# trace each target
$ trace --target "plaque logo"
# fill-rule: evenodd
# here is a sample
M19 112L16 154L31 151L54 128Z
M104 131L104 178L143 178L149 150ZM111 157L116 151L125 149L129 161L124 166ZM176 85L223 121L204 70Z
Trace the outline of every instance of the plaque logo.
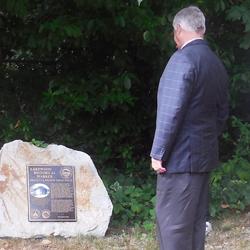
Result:
M41 213L38 209L34 209L36 210L33 210L31 214L32 216L32 218L36 219L40 217Z
M50 211L48 210L43 210L42 212L42 216L44 219L48 219L50 216Z
M60 172L62 177L66 178L70 178L72 175L72 169L67 167L63 167Z

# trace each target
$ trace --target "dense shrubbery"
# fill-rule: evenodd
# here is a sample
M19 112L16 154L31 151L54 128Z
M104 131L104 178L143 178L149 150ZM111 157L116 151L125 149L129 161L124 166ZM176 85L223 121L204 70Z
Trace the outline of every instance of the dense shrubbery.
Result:
M239 211L243 210L250 205L250 138L250 123L245 123L234 117L232 119L232 127L236 133L236 138L225 134L225 140L229 143L234 145L234 150L232 156L219 168L212 174L211 181L211 197L212 201L211 208L211 215L213 216L217 215L226 210L234 210Z
M91 155L104 179L114 203L114 222L125 223L129 222L133 224L147 222L144 226L150 228L153 212L155 178L150 169L148 156L154 130L156 105L155 100L158 80L167 60L174 50L171 22L173 16L178 9L190 3L185 0L156 1L150 0L143 0L139 6L137 0L99 0L93 1L87 0L57 1L1 0L0 5L0 28L1 32L0 49L0 90L0 133L1 143L15 139L31 141L37 145L44 145L40 140L49 143L58 143L87 152ZM231 114L239 118L231 118L227 131L221 139L221 166L212 176L212 199L211 214L216 215L229 208L240 210L249 204L249 130L249 89L250 85L249 64L250 1L197 0L193 1L205 11L208 25L207 38L214 50L223 60L231 77ZM117 178L117 173L124 177Z
M245 123L234 117L230 121L230 126L234 130L235 138L224 133L224 140L229 144L234 146L233 155L225 162L211 174L211 196L210 213L212 217L219 216L225 212L234 211L238 212L242 211L248 206L250 206L250 153L250 127L249 123ZM129 180L125 178L119 178L112 184L106 184L109 188L109 192L114 203L114 219L115 223L127 223L128 221L133 224L142 223L146 229L152 229L154 220L154 207L155 201L154 180L154 176L150 176L145 182L136 183L136 178L131 177Z
M139 185L137 183L128 185L121 185L117 180L111 185L109 187L109 193L114 204L113 219L113 224L117 226L118 225L143 225L145 229L149 229L153 228L153 226L155 215L154 209L155 201L155 188L153 184L152 179L148 181L150 182Z

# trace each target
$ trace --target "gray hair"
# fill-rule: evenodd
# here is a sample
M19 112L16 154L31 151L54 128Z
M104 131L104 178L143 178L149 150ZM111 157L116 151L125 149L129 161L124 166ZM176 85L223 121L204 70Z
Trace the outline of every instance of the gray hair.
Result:
M189 31L195 32L203 35L204 34L206 30L205 21L205 17L203 13L198 7L194 6L190 6L180 10L175 16L173 22L173 26L175 30L179 24L184 30Z

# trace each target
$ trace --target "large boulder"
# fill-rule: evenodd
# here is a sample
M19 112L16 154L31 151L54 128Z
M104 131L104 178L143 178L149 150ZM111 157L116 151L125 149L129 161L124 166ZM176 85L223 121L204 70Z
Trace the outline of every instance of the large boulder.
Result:
M50 145L45 148L40 148L26 142L19 140L5 144L0 151L0 237L16 237L27 238L40 236L58 235L68 237L82 235L104 236L108 227L113 207L107 192L90 157L85 153L71 149L61 145ZM28 198L31 194L28 192L27 177L27 166L32 165L44 165L42 164L72 166L75 170L75 192L77 220L73 222L63 221L52 222L48 221L37 222L29 221L29 203Z

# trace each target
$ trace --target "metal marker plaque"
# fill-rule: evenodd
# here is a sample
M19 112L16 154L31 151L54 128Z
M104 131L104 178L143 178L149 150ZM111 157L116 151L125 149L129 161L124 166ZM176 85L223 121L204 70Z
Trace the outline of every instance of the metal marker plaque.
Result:
M76 221L75 187L75 170L73 166L64 166L42 165L28 165L27 168L28 204L29 211L28 214L29 221L33 222L64 221Z

